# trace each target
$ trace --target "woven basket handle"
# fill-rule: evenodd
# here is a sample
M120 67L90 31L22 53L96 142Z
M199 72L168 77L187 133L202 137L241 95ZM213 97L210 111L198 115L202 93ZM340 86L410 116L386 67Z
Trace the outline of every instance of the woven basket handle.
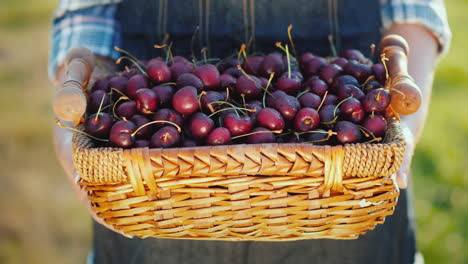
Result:
M65 64L67 67L66 78L61 88L57 91L53 100L53 105L54 111L57 117L63 120L78 123L85 112L86 108L86 96L82 89L86 88L95 65L95 59L93 54L87 48L75 48L70 51L65 60Z
M389 35L382 39L379 50L382 55L383 53L388 60L386 63L388 70L392 97L391 102L392 107L400 114L405 115L411 114L417 111L421 105L422 95L419 87L415 83L408 73L408 60L407 56L409 52L409 46L405 39L398 35Z

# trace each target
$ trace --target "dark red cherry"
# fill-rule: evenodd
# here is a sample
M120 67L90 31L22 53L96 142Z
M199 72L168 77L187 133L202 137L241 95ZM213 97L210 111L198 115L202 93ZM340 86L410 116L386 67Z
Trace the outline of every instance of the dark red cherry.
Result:
M320 121L319 115L317 111L315 109L311 108L302 108L296 115L296 116L294 120L294 129L299 132L304 132L309 131L314 129L319 125Z
M130 119L137 111L137 106L135 101L126 101L122 103L116 108L115 112L118 117L123 118Z
M334 80L332 85L331 86L333 92L335 93L337 92L339 87L349 84L350 85L359 86L359 81L358 83L357 79L350 75L343 75L339 76Z
M278 100L289 95L284 92L285 91L278 90L270 94L267 94L265 102L267 107L274 108L275 102Z
M147 77L142 74L136 74L129 79L128 82L125 92L125 93L130 99L135 100L137 91L142 88L147 88L149 84L148 81Z
M205 64L203 65L198 66L193 70L193 74L195 74L202 82L205 89L206 90L215 90L219 88L220 82L220 74L218 70L214 65L210 64Z
M336 64L343 68L348 62L349 61L345 58L338 58L332 61L333 64Z
M220 103L225 100L225 98L222 93L215 91L208 91L201 95L200 102L201 107L204 112L208 113L212 113L218 110L223 106L225 106L225 104Z
M359 82L360 83L362 83L367 80L367 78L371 75L372 71L370 66L366 64L362 64L355 61L349 61L343 68L345 73L351 75L356 78Z
M260 67L260 75L266 78L269 78L270 74L275 73L276 76L281 76L285 69L285 66L283 62L282 57L280 54L276 53L271 53L264 57Z
M119 147L124 148L128 148L132 147L135 141L135 137L132 136L132 133L137 129L136 125L132 122L127 120L120 120L122 121L117 121L112 127L110 131L110 136L109 138L111 146Z
M187 63L182 63L179 62L175 63L170 66L171 78L174 82L175 81L183 74L186 73L190 73L190 72L192 69L191 65Z
M253 126L253 120L248 116L243 116L241 117L233 113L229 113L224 117L223 121L224 127L226 127L230 132L231 136L236 136L249 133L251 130Z
M295 97L291 96L288 95L279 100L276 100L274 105L274 109L276 109L282 116L285 120L293 120L296 114L299 110L301 105L300 105L299 101Z
M376 137L384 137L387 129L387 123L384 117L378 114L373 114L375 115L370 115L364 118L362 125L366 130L364 131L369 132L370 132Z
M135 115L131 117L130 121L132 121L138 128L143 127L141 129L139 129L135 136L138 139L143 139L148 138L151 136L152 132L152 125L147 125L149 126L141 127L144 125L148 123L149 122L148 118L145 117L141 115Z
M283 118L280 113L276 110L272 108L265 108L261 110L260 110L256 118L257 118L257 122L259 125L269 129L270 130L283 130L285 126L285 123Z
M337 138L342 144L351 143L358 143L361 139L361 133L359 127L353 123L348 121L338 121L336 125L335 130L336 128Z
M386 73L385 68L382 63L378 63L373 65L372 64L371 70L372 68L372 73L375 77L378 82L382 84L385 84L386 80Z
M301 67L302 68L303 68L305 63L307 63L307 62L315 57L312 53L308 52L301 54L301 56L299 58L299 63Z
M253 129L251 133L247 138L246 140L248 144L259 144L268 143L272 143L276 142L274 134L269 130L263 127L258 127Z
M365 58L361 51L354 49L350 49L343 51L342 56L343 57L349 60L354 60L360 62L364 62L365 60Z
M221 73L222 73L227 69L231 67L237 67L238 64L239 66L239 60L238 60L235 58L225 58L227 59L223 59L217 66L218 71Z
M325 96L324 95L328 90L328 86L324 81L320 79L316 76L314 76L310 78L302 85L302 87L304 90L308 90L317 95L321 97Z
M290 95L296 95L300 89L301 87L301 81L302 81L299 76L300 75L294 74L288 75L287 71L277 80L277 87L278 89L283 91Z
M158 107L159 99L157 98L157 94L152 90L148 88L142 88L137 91L136 96L136 102L138 111L139 111L144 114L150 114L154 112L157 108Z
M109 84L109 80L106 78L99 78L101 79L97 79L94 83L91 90L93 92L97 90L102 90L106 92L108 92L110 91Z
M351 97L347 99L346 98L340 106L340 110L342 115L345 116L346 119L355 123L358 123L362 121L365 115L365 112L362 105L360 101L353 97Z
M365 96L364 92L359 88L356 86L350 84L346 84L339 87L337 92L338 100L343 100L349 97L353 97L359 100L362 100Z
M222 90L225 90L226 88L230 88L234 89L237 81L238 80L231 75L229 74L222 74L220 77L220 86Z
M128 82L128 80L126 77L120 76L115 76L109 80L109 90L111 90L113 88L119 91L124 94L125 94L126 87ZM116 92L113 93L115 94L114 98L116 98L121 97L119 96L121 95Z
M192 116L190 122L190 132L192 137L196 139L202 139L207 137L214 127L214 121L205 114L200 112L198 112L193 115Z
M379 113L384 112L389 105L391 100L391 96L389 92L386 90L382 88L378 89L372 90L364 97L363 102L364 110L370 113L372 112Z
M243 75L242 71L241 71L236 67L229 67L231 68L227 68L223 73L223 74L227 74L231 75L236 78L238 78Z
M309 92L300 96L299 99L298 99L302 107L307 107L316 109L320 106L322 99L317 95L313 93Z
M199 109L198 101L197 90L195 87L189 86L187 86L182 88L175 93L173 97L172 104L175 110L181 114L184 115L190 115Z
M244 95L247 100L255 99L259 98L262 93L263 89L261 87L261 81L256 77L252 75L246 76L244 75L238 78L235 88L236 92L240 95Z
M182 126L182 121L183 123L182 117L179 113L171 109L165 108L156 111L156 113L152 116L152 120L155 121L169 121L176 124L177 125ZM156 123L152 126L159 128L165 125L164 123Z
M319 116L321 123L326 124L330 124L336 122L336 118L340 115L340 111L339 108L336 107L336 105L331 104L329 105L324 105L319 111Z
M220 127L213 129L209 135L208 136L206 142L206 144L211 146L220 145L227 145L231 144L231 137L230 133L228 129L223 127Z
M314 57L304 63L302 71L303 73L306 77L310 77L314 75L318 75L325 66L329 64L327 62L324 58L320 57Z
M179 89L180 89L187 86L191 86L194 87L200 92L204 89L203 84L201 80L195 75L191 73L184 73L179 76L176 82L178 90Z
M175 92L175 88L173 86L169 85L159 85L154 87L151 89L155 92L158 99L158 107L170 107L172 104L172 98Z
M336 105L338 102L339 101L337 96L334 95L329 93L325 99L323 105Z
M148 62L147 73L149 77L154 83L159 84L169 82L171 79L171 72L167 65L162 61L157 60L152 62Z
M320 78L325 81L328 85L331 85L336 77L340 76L343 72L343 68L336 64L329 64L322 69L320 73Z
M87 133L97 138L99 138L103 139L108 138L112 124L112 119L110 115L106 113L102 112L101 112L97 115L98 114L93 114L88 117L85 122L85 129Z
M160 148L166 148L175 147L179 145L180 141L180 135L176 128L172 126L168 125L161 128L156 132L152 135L150 143L151 147Z
M87 110L88 113L96 113L98 110L101 104L101 102L104 98L101 109L106 106L109 105L110 101L110 96L103 90L97 90L93 92L92 92L89 97L88 99Z
M253 57L249 57L243 62L242 67L245 72L252 75L257 75L258 77L260 70L260 68L264 59L264 57L262 56L251 56Z

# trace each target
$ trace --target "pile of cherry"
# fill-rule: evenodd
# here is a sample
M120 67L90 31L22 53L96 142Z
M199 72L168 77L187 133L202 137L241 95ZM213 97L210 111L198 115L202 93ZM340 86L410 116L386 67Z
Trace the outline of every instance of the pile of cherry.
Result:
M87 113L85 123L85 132L95 139L99 146L109 146L126 148L139 147L150 147L159 148L216 145L300 142L327 145L381 141L385 136L387 124L384 114L390 102L390 92L385 87L386 71L383 64L372 64L359 50L347 50L339 58L323 58L306 52L296 59L288 52L287 47L281 47L286 54L272 53L267 55L224 59L216 64L194 63L179 55L165 62L161 57L135 64L125 72L115 73L97 80L89 90Z

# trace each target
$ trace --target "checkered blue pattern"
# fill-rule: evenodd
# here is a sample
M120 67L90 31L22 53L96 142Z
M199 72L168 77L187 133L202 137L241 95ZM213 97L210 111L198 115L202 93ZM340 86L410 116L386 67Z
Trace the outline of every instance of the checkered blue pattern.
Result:
M117 59L119 55L112 47L120 45L120 31L118 21L116 21L115 16L117 5L121 0L61 0L58 8L55 14L53 28L48 70L50 78L54 80L54 74L57 67L64 59L68 51L72 48L81 46L89 48L93 53L101 56L105 56ZM451 34L447 20L446 12L443 0L380 0L383 29L387 28L393 23L404 23L419 24L424 26L432 32L438 39L441 54L446 52L450 44Z

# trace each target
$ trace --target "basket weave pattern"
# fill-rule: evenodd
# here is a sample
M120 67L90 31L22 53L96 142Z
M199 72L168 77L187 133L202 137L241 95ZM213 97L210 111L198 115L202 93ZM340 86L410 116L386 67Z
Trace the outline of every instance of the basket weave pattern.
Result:
M399 192L390 176L397 171L402 162L405 146L398 121L391 121L385 142L381 144L350 144L343 146L317 146L310 144L269 144L161 149L138 148L125 150L113 148L93 148L89 138L75 132L73 143L74 161L94 210L108 223L130 235L149 237L195 239L277 241L323 238L354 239L384 221L385 216L392 214Z

